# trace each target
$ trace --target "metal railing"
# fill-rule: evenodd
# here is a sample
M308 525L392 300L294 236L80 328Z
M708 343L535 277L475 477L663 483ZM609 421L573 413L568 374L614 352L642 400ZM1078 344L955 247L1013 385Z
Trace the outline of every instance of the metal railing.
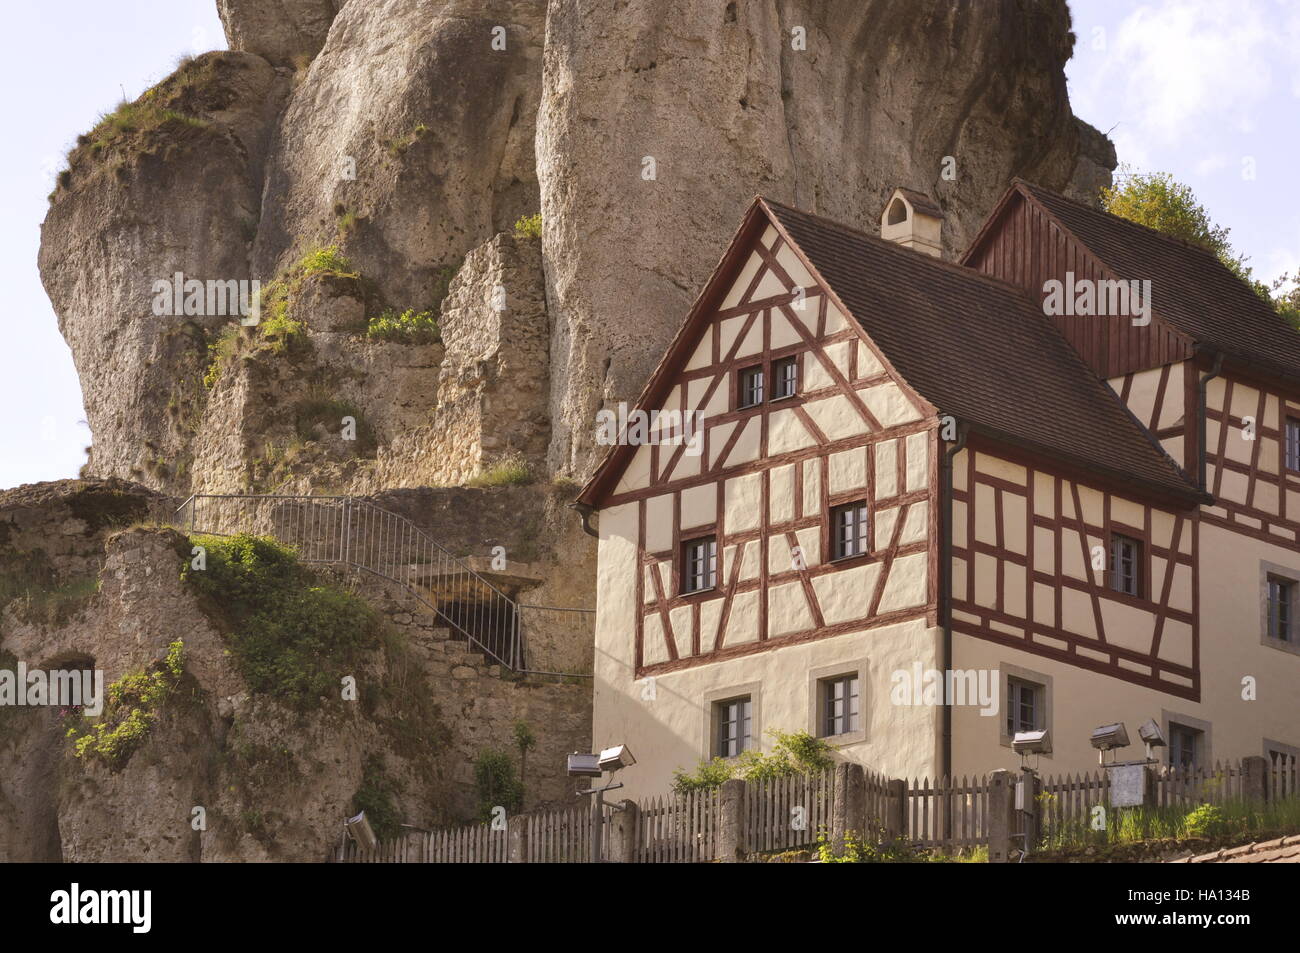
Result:
M295 550L302 562L347 565L397 584L488 658L515 673L540 675L590 677L584 673L546 670L530 649L522 623L524 612L561 613L559 619L589 618L594 610L523 606L438 543L407 518L362 499L350 497L237 494L193 494L175 511L176 523L191 532L225 537L241 532L271 537Z

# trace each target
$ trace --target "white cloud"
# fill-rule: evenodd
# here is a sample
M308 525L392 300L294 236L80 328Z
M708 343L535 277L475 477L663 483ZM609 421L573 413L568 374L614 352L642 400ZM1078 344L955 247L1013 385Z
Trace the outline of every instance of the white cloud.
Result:
M1255 108L1268 97L1273 80L1270 65L1284 39L1268 21L1259 2L1247 0L1226 4L1212 0L1167 0L1159 5L1143 5L1121 22L1106 57L1107 86L1126 103L1133 120L1146 134L1168 145L1199 138L1211 129L1247 132L1256 127Z

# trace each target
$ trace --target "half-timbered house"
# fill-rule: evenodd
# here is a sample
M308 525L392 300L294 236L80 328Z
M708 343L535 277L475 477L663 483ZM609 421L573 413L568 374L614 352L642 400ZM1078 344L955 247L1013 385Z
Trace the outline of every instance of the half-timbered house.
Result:
M1017 730L1051 729L1053 771L1080 771L1096 761L1087 736L1097 724L1157 720L1171 744L1163 756L1182 764L1255 754L1294 759L1300 740L1300 337L1210 254L1017 180L959 264L938 259L942 211L928 197L899 188L887 203L878 237L763 199L756 199L636 406L655 422L610 450L577 502L599 516L594 743L629 743L639 760L623 779L634 790L660 789L673 769L771 744L771 730L824 736L846 757L893 776L968 774L1016 764L1009 740ZM1148 281L1143 314L1058 314L1044 304L1051 281L1110 289ZM689 442L671 430L690 416L696 431Z

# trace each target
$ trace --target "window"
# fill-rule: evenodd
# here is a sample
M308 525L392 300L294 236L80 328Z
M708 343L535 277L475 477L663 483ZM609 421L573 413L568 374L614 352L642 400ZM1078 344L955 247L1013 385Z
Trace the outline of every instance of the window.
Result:
M821 733L823 737L839 735L858 730L859 726L859 678L857 674L850 674L821 681L823 720Z
M1293 603L1296 585L1292 580L1270 574L1267 578L1267 634L1270 639L1287 642L1293 642Z
M715 703L714 707L717 729L714 755L721 757L735 757L749 747L751 731L751 698L746 696Z
M791 397L797 393L798 381L798 360L794 356L773 361L772 367L773 385L772 399Z
M1140 568L1141 552L1141 542L1119 534L1112 534L1110 550L1111 569L1110 578L1110 588L1115 591L1139 597L1141 590Z
M1300 471L1300 420L1288 417L1286 421L1285 434L1285 465L1287 469L1294 471Z
M1044 726L1045 692L1044 686L1016 678L1008 678L1007 714L1007 736L1014 739L1015 733L1038 730Z
M1169 725L1169 754L1171 767L1190 769L1197 767L1199 763L1199 750L1202 744L1203 731L1191 727L1172 722Z
M714 588L716 583L717 565L716 540L713 536L689 541L683 544L682 551L681 593L691 593Z
M756 406L762 403L764 399L764 371L762 365L758 365L741 370L739 378L739 407L744 408Z
M868 532L867 505L865 501L859 501L835 507L831 510L831 528L832 536L831 559L837 559L861 555L868 553Z

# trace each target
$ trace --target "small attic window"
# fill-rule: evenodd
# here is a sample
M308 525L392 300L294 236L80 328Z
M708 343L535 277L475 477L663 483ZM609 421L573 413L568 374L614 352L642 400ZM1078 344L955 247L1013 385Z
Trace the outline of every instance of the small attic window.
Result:
M886 223L889 225L897 225L906 221L908 217L908 211L906 205L901 198L896 197L890 205L887 214Z

